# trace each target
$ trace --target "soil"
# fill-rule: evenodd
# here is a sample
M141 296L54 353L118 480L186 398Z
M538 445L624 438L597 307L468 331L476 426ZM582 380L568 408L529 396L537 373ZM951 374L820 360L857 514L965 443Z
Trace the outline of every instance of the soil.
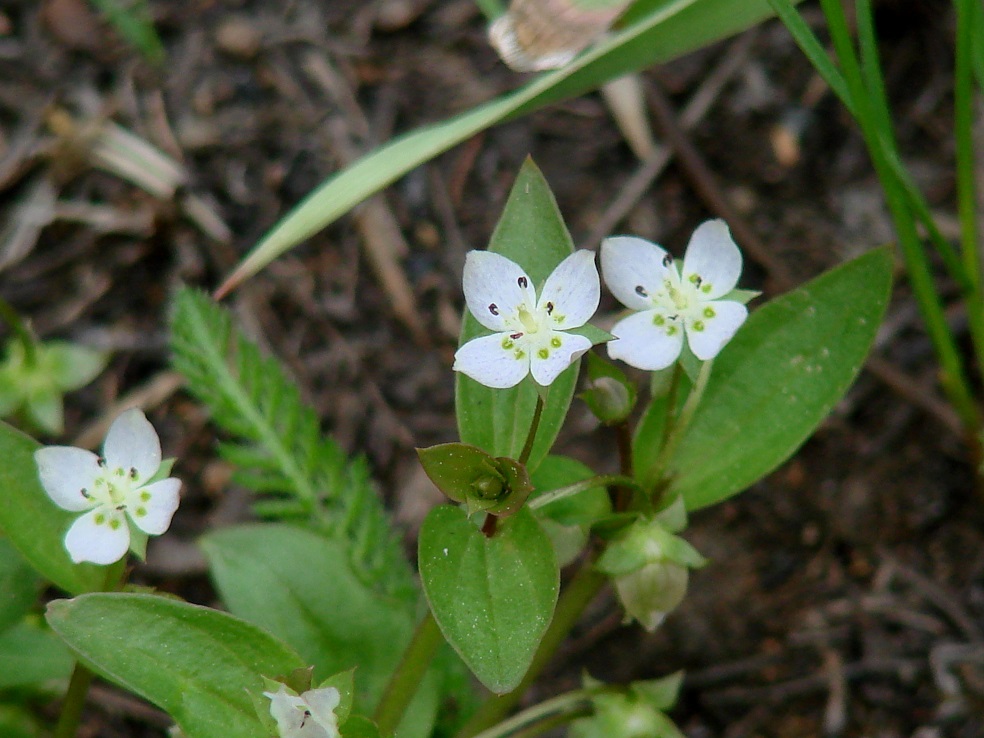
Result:
M483 20L470 0L154 1L150 5L169 60L156 69L126 45L84 0L3 0L0 20L0 292L45 338L62 337L112 351L111 365L92 385L67 397L65 442L95 446L120 402L140 401L180 465L185 497L170 534L155 543L137 578L197 602L217 604L193 541L208 528L248 518L248 496L228 483L228 467L215 459L214 430L168 369L166 319L169 296L180 282L215 288L264 232L325 177L380 142L513 89L524 79L501 65L485 41ZM628 189L642 166L597 93L578 98L483 133L407 175L374 200L281 258L227 298L246 330L289 368L333 435L351 452L365 454L411 545L416 525L438 497L421 476L412 448L455 439L451 363L462 306L459 277L466 250L485 246L516 172L528 153L543 168L579 247L597 248L599 236L623 231L658 240L678 255L698 221L721 214L758 241L742 284L773 296L873 246L893 240L891 224L859 134L779 24L772 22L640 76L657 121L662 100L674 119L713 69L732 62L735 70L703 119L683 135L705 165L704 173L674 163L634 195ZM687 600L654 635L625 626L610 591L595 602L531 699L575 687L585 667L596 677L625 682L687 669L684 691L673 716L688 738L773 737L972 738L984 735L984 518L978 480L935 381L938 369L902 271L874 360L838 408L793 460L737 498L694 515L688 537L713 563L693 575ZM877 17L901 149L948 237L956 237L952 138L952 8L941 0L879 1ZM88 135L111 120L175 159L187 178L170 192L152 194L93 165ZM106 738L165 735L158 715L105 685L98 689L83 734ZM609 465L613 445L577 404L559 450ZM190 218L189 197L210 216ZM820 12L807 3L806 16L820 29Z

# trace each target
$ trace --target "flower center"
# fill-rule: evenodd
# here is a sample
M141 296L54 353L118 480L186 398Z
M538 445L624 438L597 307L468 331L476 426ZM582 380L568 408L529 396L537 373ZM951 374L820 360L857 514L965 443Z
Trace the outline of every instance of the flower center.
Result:
M137 481L137 471L132 468L128 471L120 467L110 469L104 466L101 475L94 480L93 489L83 490L84 495L101 504L109 505L118 509L125 509L126 500Z
M527 333L534 334L538 332L539 328L539 323L536 318L528 309L525 303L519 307L518 315L519 319Z

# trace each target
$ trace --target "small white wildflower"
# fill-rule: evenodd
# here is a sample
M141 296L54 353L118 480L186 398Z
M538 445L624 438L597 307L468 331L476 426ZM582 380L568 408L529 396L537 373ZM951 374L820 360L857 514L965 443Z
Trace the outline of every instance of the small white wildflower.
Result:
M276 722L280 738L339 738L340 734L337 725L337 718L334 712L340 703L340 691L332 686L305 691L299 696L282 684L277 692L263 692L264 696L271 700L270 713Z
M153 427L140 410L131 408L118 416L109 429L103 448L103 459L88 450L64 446L45 447L34 452L42 487L57 506L72 512L85 512L70 527L65 538L65 545L74 563L86 561L104 565L113 563L124 556L130 545L130 530L127 518L142 532L157 536L166 531L179 504L180 481L174 477L148 483L157 473L161 464L161 449L159 439Z
M658 245L635 237L615 237L606 239L601 248L602 270L606 284L618 300L635 312L617 323L611 331L617 340L607 343L609 356L644 370L658 370L670 366L681 354L685 336L694 355L703 362L715 357L747 318L747 308L740 302L721 299L735 288L742 269L742 256L723 220L712 220L701 224L695 231L687 248L681 270L668 253Z
M588 338L568 331L585 325L597 308L600 297L600 283L593 252L580 249L563 260L545 281L538 299L532 280L519 265L498 254L485 251L471 251L466 258L463 279L463 291L469 309L478 322L496 333L471 340L457 350L453 368L489 387L501 389L515 386L530 372L538 385L547 386L593 345Z

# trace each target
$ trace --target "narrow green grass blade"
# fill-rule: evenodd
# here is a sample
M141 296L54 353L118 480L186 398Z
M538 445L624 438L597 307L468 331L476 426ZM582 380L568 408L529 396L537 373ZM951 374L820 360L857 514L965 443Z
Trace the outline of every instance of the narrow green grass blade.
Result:
M772 13L767 0L644 0L630 11L628 26L562 69L538 77L519 90L491 101L451 119L425 127L390 141L325 181L271 229L218 290L219 297L266 266L279 255L321 230L367 197L385 187L419 165L497 123L532 112L552 102L579 95L621 75L671 59L754 25Z
M109 22L126 41L135 48L150 62L156 65L162 63L166 56L165 49L152 23L150 12L145 0L130 2L123 0L90 0L98 8Z

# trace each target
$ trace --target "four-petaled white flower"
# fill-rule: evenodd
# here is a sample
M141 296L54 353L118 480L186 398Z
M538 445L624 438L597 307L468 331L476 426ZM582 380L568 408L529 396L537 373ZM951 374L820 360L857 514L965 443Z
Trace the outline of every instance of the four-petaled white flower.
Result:
M340 703L340 691L333 687L326 687L305 691L299 696L282 684L277 692L262 693L271 700L270 713L276 722L280 738L339 738L340 734L337 725L337 718L334 711Z
M619 321L611 330L616 339L607 344L609 356L644 370L659 370L669 366L680 356L685 336L694 355L703 362L714 358L747 318L747 308L740 302L720 299L735 288L741 271L742 258L724 220L713 220L701 224L692 236L686 251L681 271L670 255L658 245L633 237L614 237L604 240L601 249L602 272L607 285L616 298L635 313Z
M468 252L463 275L463 291L469 309L478 322L496 333L471 340L457 350L453 368L489 387L501 389L516 386L529 372L538 384L546 386L593 345L588 338L568 331L583 326L597 309L600 297L600 283L593 252L580 249L562 261L546 280L538 297L531 279L519 265L496 253L484 251Z
M85 512L69 527L64 544L74 562L86 561L104 565L113 563L123 557L129 548L131 536L127 516L142 533L158 535L166 531L179 504L180 481L172 477L149 483L161 466L161 446L155 430L139 409L130 409L118 416L111 425L104 443L102 458L87 450L64 446L45 447L35 452L41 483L49 497L61 508L73 512Z

